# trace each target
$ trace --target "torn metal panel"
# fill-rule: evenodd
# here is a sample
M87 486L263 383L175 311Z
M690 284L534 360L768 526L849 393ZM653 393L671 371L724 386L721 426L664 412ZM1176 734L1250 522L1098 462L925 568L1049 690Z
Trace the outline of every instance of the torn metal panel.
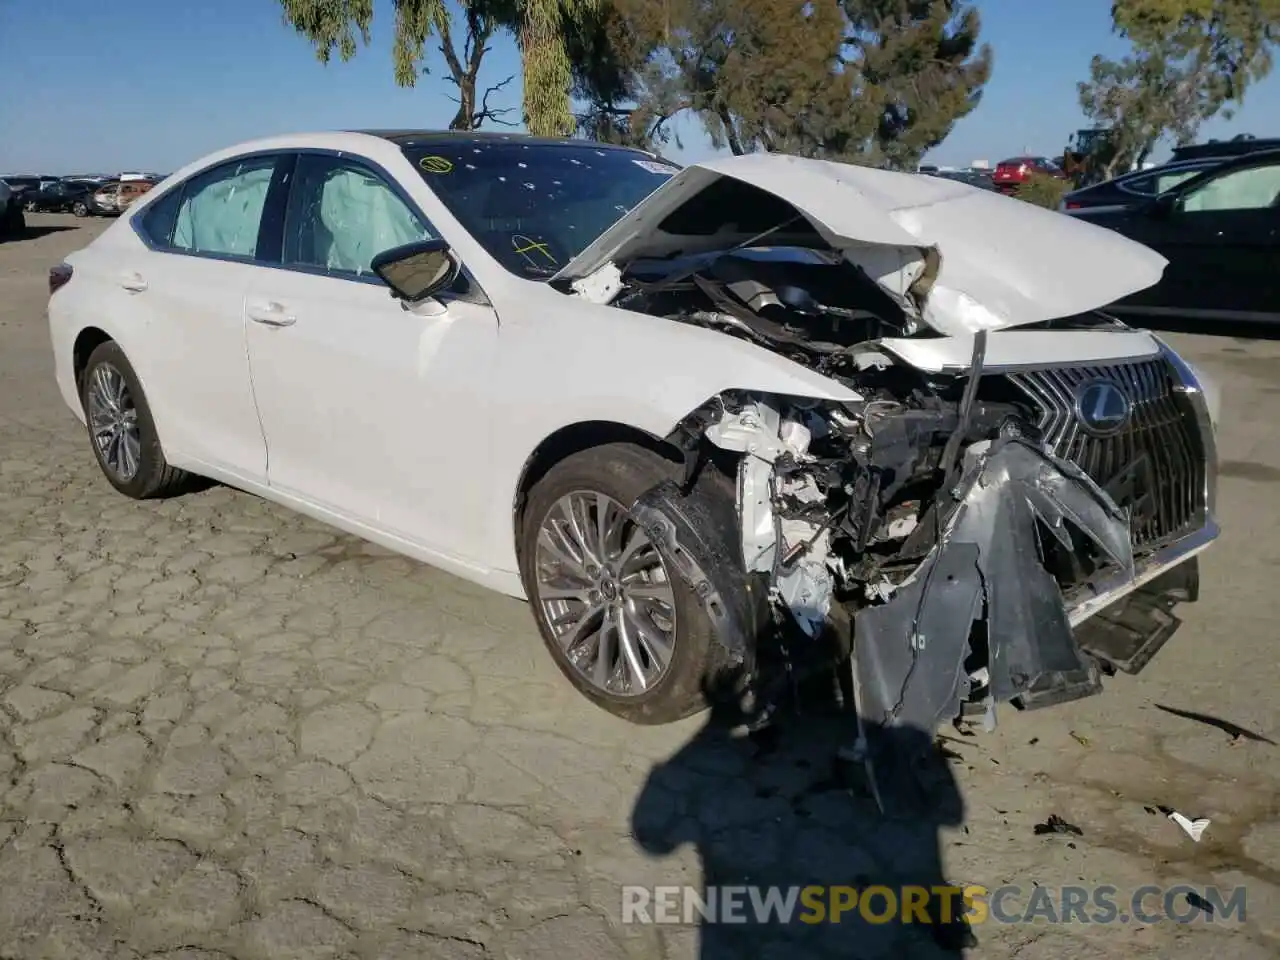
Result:
M783 417L777 406L759 398L734 411L726 411L719 421L707 427L705 438L720 449L743 454L739 462L737 506L740 520L743 561L746 571L770 574L776 596L791 612L799 626L812 638L823 630L832 601L834 582L828 566L830 551L830 530L813 520L779 516L774 503L822 506L827 498L808 475L778 475L774 466L785 458L793 463L805 457L815 430L792 416Z
M1090 666L1077 645L1058 582L1044 565L1041 541L1045 535L1071 550L1092 552L1101 567L1133 573L1134 563L1127 516L1091 480L1069 465L1018 441L1003 441L974 457L958 491L956 504L942 522L942 540L887 603L862 610L855 617L855 669L860 709L871 723L931 728L958 715L971 689L966 663L973 651L970 641L978 627L985 627L988 656L989 701L1004 702L1031 691L1054 674L1089 676Z

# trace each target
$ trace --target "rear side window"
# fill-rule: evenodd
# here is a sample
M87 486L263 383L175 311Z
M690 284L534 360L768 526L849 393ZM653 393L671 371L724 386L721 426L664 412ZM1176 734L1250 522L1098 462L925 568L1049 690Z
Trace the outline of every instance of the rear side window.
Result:
M1183 170L1164 174L1156 178L1155 193L1164 193L1181 183L1201 173L1203 169L1197 168L1192 170Z
M169 191L148 206L141 218L140 228L152 245L159 247L171 247L178 213L182 198L182 189L178 188Z
M1156 180L1155 175L1145 175L1124 180L1116 185L1128 192L1146 195L1150 195L1156 192L1155 184Z
M171 246L181 251L253 258L256 254L263 212L277 161L275 155L229 162L198 175L185 183L173 226Z

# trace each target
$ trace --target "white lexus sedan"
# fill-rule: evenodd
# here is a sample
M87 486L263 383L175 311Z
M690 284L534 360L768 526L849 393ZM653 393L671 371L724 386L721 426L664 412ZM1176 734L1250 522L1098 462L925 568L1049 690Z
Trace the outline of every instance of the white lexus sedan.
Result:
M1196 555L1214 539L1215 395L1163 341L1108 317L1105 305L1158 281L1165 261L1115 233L959 182L776 155L748 155L680 169L646 152L577 141L423 131L284 136L228 148L173 173L88 246L51 270L49 316L58 383L109 483L134 499L179 493L193 475L217 479L509 595L527 598L549 652L568 679L603 708L639 723L666 722L692 713L723 692L772 694L765 664L785 663L784 675L846 663L860 715L871 724L931 727L966 710L1041 706L1097 692L1103 674L1139 670L1170 636L1168 609L1197 595Z

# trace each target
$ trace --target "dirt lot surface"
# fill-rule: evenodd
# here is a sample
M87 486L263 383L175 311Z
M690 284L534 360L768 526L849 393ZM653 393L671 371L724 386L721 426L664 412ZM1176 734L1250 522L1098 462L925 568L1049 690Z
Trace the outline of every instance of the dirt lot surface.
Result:
M1183 923L976 923L972 958L1274 957L1280 945L1280 747L1160 710L1157 704L1223 718L1280 742L1275 619L1280 537L1280 343L1176 334L1173 340L1224 384L1222 539L1203 562L1202 602L1183 609L1188 623L1141 677L1112 679L1103 696L1037 714L1004 713L996 733L948 742L960 811L928 821L880 818L869 800L843 788L826 720L753 741L724 739L697 720L655 730L631 727L589 707L555 673L524 607L224 487L165 502L130 503L101 478L81 429L55 393L44 315L47 267L90 240L103 225L50 216L33 218L32 236L0 245L0 957L235 958L341 957L545 960L720 957L935 957L944 951L921 925L871 924L851 911L842 923L764 928L621 924L622 885L958 883L1020 886L1003 911L1016 914L1043 887L1113 885L1121 910L1143 884L1247 887L1247 915ZM1161 805L1213 820L1197 845L1154 808ZM1080 827L1081 836L1032 834L1053 813ZM1170 901L1183 916L1197 914L1181 894Z

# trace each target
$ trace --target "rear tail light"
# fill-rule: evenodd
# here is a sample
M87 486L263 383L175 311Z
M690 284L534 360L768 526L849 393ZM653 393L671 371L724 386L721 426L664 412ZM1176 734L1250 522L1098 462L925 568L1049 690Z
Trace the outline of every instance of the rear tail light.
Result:
M1064 208L1068 210L1077 209L1081 209L1083 205L1079 202L1075 201L1065 201Z
M64 286L71 280L73 273L73 269L70 264L63 262L49 269L49 293L51 295Z

